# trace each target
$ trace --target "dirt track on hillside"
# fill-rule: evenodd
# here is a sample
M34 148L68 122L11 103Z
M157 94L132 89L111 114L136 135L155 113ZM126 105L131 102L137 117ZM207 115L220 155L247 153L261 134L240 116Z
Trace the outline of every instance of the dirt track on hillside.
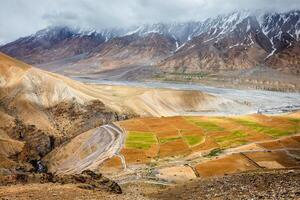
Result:
M66 144L52 152L45 158L46 163L48 163L49 171L54 172L58 174L70 174L79 173L87 169L95 169L105 160L114 156L120 149L123 143L123 134L119 128L114 125L105 125L89 131L79 135Z

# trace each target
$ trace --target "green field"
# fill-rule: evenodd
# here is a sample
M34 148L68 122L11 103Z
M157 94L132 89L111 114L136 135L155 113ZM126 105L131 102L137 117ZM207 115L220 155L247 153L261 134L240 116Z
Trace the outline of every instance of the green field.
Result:
M199 144L203 142L205 138L203 137L205 136L195 135L189 135L187 136L183 136L184 139L188 142L189 146L194 146Z
M210 132L220 131L224 131L224 128L223 128L212 122L208 121L202 121L188 117L184 118L189 122L192 123L205 131Z
M125 146L127 147L125 148L141 149L146 150L150 148L153 144L157 144L157 141L155 136L154 133L150 132L146 132L130 131L126 140Z
M300 124L300 119L291 117L276 117L271 116L267 118L263 118L254 116L238 117L194 117L177 117L178 122L172 118L175 121L168 122L177 128L178 134L166 132L166 136L161 132L165 130L165 126L161 124L161 130L151 131L146 126L144 131L134 131L142 129L138 123L132 123L132 121L122 122L130 124L125 144L125 148L130 149L137 149L145 151L152 150L155 144L159 149L162 144L164 148L177 148L173 146L175 142L184 141L193 152L195 147L208 145L208 148L220 148L221 150L241 146L254 141L257 133L259 142L259 137L263 138L265 137L261 135L270 136L275 139L285 136L292 135L299 132ZM144 124L153 123L157 120L157 124L160 123L165 119L170 120L167 118L148 119L146 118L142 119L138 118L139 122L142 120ZM178 146L179 149L184 147Z
M234 121L235 122L239 124L252 129L256 131L261 133L266 134L272 137L277 138L294 134L297 132L297 126L292 126L291 128L283 130L281 129L265 126L253 121L242 119L233 119Z
M290 122L294 123L299 126L298 127L299 129L300 124L300 119L296 118L289 118L291 117L287 118Z
M178 137L169 137L167 138L160 138L159 140L161 144L167 143L170 142L175 141L182 138Z
M240 131L235 131L228 135L217 137L216 136L215 141L223 148L227 148L229 147L242 145L247 143L248 142L244 139L249 135Z

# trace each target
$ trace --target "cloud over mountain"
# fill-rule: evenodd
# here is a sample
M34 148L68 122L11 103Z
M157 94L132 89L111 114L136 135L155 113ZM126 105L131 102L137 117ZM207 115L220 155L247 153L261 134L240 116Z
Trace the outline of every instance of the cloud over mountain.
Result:
M99 29L104 27L123 26L128 26L138 24L175 21L178 22L190 20L199 20L234 10L246 9L253 10L269 10L282 11L300 8L299 0L246 0L242 1L236 0L175 0L169 1L151 0L103 0L99 1L95 0L62 0L58 1L46 0L42 1L34 0L6 0L1 2L0 13L0 44L11 41L21 36L25 36L49 25L69 25L78 27Z

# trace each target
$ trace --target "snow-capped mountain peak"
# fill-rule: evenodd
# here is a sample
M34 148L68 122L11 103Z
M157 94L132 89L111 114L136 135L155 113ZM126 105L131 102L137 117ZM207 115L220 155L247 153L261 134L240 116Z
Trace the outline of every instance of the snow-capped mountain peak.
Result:
M165 56L169 56L169 59L173 58L177 61L183 59L178 65L182 66L185 60L192 60L189 56L194 55L193 59L199 57L199 63L194 64L196 66L206 66L204 60L216 59L214 66L216 67L225 63L231 66L244 65L249 66L268 61L284 50L288 51L293 50L291 54L287 53L286 57L293 56L287 63L292 62L298 63L295 49L300 39L300 11L292 11L283 13L255 11L243 11L236 11L199 21L147 24L137 26L113 28L93 29L83 29L59 26L46 28L32 35L2 46L0 50L10 55L33 64L38 63L50 62L56 59L64 59L68 57L79 59L95 55L99 57L109 55L115 58L119 56L123 59L127 59L134 54L141 53L140 57L130 60L142 62L140 58L146 55L152 59L158 60ZM229 62L228 58L237 57L242 53L241 60L233 63ZM248 54L251 50L249 61L243 61ZM207 68L211 65L207 63ZM131 54L129 48L133 51ZM188 63L187 67L192 64Z

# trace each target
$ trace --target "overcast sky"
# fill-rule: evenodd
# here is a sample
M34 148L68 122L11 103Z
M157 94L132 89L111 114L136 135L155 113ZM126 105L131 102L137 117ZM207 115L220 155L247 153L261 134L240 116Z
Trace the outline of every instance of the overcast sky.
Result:
M68 25L85 28L100 29L104 27L126 26L147 23L177 21L198 20L239 9L259 10L267 10L284 11L294 9L300 9L300 0L1 0L0 13L0 44L2 44L33 33L50 25Z

